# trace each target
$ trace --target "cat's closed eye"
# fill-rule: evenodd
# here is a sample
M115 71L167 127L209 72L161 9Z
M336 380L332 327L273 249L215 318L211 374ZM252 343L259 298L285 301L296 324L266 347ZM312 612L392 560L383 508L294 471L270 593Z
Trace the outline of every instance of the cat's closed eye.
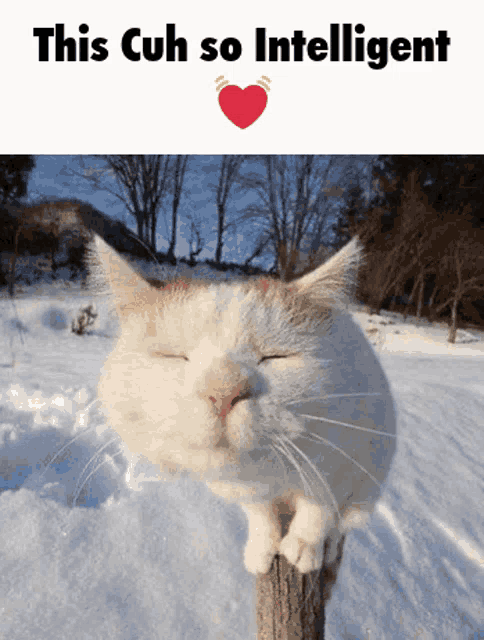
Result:
M179 359L183 360L188 361L188 359L185 355L179 354L181 355L175 354L165 353L165 352L158 350L151 350L150 349L149 354L151 357L162 358Z
M283 355L270 355L268 356L264 356L260 359L259 364L264 363L262 362L270 360L275 359L283 359L291 356Z

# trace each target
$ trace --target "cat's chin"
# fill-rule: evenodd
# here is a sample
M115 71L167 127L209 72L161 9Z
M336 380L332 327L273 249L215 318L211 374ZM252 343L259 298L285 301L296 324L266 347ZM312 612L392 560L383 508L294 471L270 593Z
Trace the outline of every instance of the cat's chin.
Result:
M156 459L151 458L153 462L160 466L162 472L166 472L173 474L185 470L198 474L199 478L204 478L207 474L211 477L219 477L221 472L225 470L224 476L230 474L229 469L233 468L236 463L235 457L230 453L228 449L222 447L213 449L199 449L195 448L183 449L171 449L169 458L156 457Z

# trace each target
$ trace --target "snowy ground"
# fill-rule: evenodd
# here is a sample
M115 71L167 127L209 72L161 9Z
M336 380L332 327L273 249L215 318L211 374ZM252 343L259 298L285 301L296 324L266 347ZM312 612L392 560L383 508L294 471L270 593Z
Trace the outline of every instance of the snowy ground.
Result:
M15 302L0 298L0 490L0 639L139 640L252 640L255 636L254 578L245 572L241 558L247 533L244 516L189 479L140 483L137 491L126 484L127 463L111 430L104 423L95 401L95 383L111 345L115 324L102 298L95 301L100 315L92 335L78 336L69 331L72 316L91 296L73 287L23 293ZM355 316L377 348L393 388L398 409L400 440L389 481L368 527L348 536L338 581L327 609L327 639L484 639L484 338L478 331L459 332L456 346L446 344L446 327L402 320L396 313L370 317L357 308Z

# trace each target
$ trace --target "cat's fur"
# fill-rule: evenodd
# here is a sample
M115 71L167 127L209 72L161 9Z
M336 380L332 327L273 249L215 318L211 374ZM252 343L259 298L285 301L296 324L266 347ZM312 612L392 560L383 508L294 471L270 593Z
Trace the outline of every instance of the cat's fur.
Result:
M249 531L245 554L246 569L256 574L269 571L274 555L280 552L303 573L321 567L324 540L329 536L335 541L341 534L366 522L388 473L395 446L395 416L388 384L370 345L344 309L344 292L353 277L360 253L357 238L315 271L289 284L263 278L227 283L177 282L158 289L147 283L99 237L95 238L91 270L104 273L112 293L121 327L118 340L101 373L98 392L110 423L133 453L142 454L165 471L189 470L207 483L216 494L241 505L248 518ZM287 532L282 538L280 514L288 511L294 515Z

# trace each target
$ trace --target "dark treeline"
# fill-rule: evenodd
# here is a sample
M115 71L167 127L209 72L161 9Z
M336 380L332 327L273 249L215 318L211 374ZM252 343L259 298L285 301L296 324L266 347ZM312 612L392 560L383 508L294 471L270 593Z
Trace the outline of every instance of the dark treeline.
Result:
M359 280L359 296L377 313L383 308L397 309L420 316L427 316L434 320L443 317L450 318L449 340L453 343L458 319L484 324L484 215L481 204L484 193L484 159L480 156L380 156L374 164L373 173L374 198L369 206L365 207L361 193L357 190L339 225L342 238L358 234L364 244L366 259Z

